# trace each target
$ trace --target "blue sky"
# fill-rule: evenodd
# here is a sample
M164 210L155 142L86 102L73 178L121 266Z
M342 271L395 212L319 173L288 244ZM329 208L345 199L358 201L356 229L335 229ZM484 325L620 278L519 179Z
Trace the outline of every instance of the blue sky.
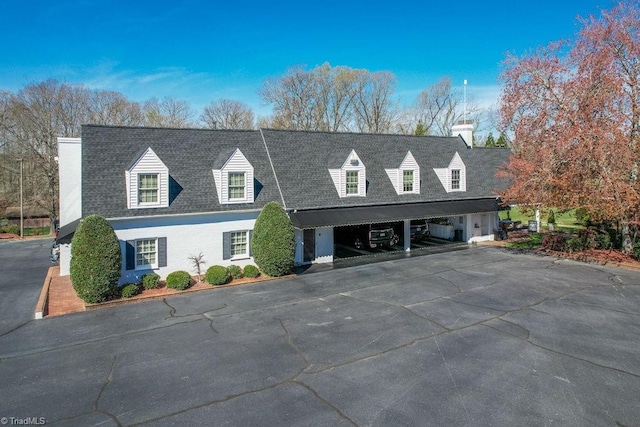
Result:
M0 90L17 91L26 84L51 78L70 83L81 83L91 88L119 91L136 101L169 96L189 102L197 114L212 100L226 98L244 101L260 116L268 112L257 93L266 78L284 73L288 67L302 64L311 68L326 62L374 71L389 70L397 76L396 96L402 104L410 104L421 90L448 75L459 88L468 79L467 96L483 105L495 104L499 93L499 76L506 51L520 54L552 41L574 36L580 27L575 16L595 14L614 5L610 0L541 0L530 2L508 0L484 1L384 1L295 1L107 0L4 0L0 15Z

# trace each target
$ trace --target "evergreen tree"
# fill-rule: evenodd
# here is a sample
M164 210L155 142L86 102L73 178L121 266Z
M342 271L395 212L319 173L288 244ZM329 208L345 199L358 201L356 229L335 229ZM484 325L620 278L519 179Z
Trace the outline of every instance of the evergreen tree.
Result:
M492 134L493 133L489 133L486 139L485 143L485 147L487 147L491 148L496 147L496 142Z
M294 229L289 218L283 208L277 202L269 202L263 208L255 223L251 245L254 259L259 268L265 273L270 276L281 276L288 273L293 266L295 253L295 242Z
M121 273L121 251L118 239L113 229L106 219L97 215L89 215L79 225L72 240L70 268L70 275L73 287L79 297L87 303L96 303L104 301L110 298L118 288L118 283Z
M504 148L508 147L508 140L505 134L503 133L501 133L497 141L495 146L497 147Z

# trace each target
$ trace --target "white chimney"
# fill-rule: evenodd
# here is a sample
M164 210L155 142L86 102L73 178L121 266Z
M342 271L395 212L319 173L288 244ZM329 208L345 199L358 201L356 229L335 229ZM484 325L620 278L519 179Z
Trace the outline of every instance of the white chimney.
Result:
M453 137L460 136L469 148L472 148L473 142L473 124L471 120L461 120L457 124L452 126L451 132Z

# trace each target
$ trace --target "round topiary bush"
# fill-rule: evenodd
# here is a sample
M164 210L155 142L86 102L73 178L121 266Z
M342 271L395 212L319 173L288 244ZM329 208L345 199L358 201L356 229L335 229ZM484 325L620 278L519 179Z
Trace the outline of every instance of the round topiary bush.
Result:
M236 265L232 265L228 267L228 271L232 278L233 279L238 279L244 277L243 273L242 268Z
M124 298L130 298L138 294L140 289L139 285L135 283L130 283L124 285L121 290L121 296Z
M113 229L106 219L97 215L90 215L80 222L72 240L70 268L70 275L74 290L81 299L88 303L98 303L106 300L114 295L118 295L118 281L121 275L121 251L118 239Z
M142 278L142 283L144 288L147 289L153 289L158 288L160 276L158 274L152 273L147 273L149 274L145 274Z
M206 280L209 284L214 285L222 285L228 282L230 277L229 272L227 268L219 265L215 265L208 268L206 272Z
M192 279L189 273L185 271L177 271L169 274L166 279L166 284L167 288L179 290L183 290L189 287L192 283Z
M294 228L284 210L277 202L269 202L263 208L255 223L253 234L252 244L254 260L260 269L266 274L270 276L281 276L288 273L293 266L295 253L295 245Z
M248 265L244 267L244 276L248 278L255 278L259 276L260 275L260 271L259 270L256 266L252 265Z

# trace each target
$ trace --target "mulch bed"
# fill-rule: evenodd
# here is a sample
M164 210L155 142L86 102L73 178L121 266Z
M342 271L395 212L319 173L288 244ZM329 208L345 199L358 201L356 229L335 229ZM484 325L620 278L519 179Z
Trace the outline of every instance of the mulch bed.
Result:
M548 256L590 263L628 268L640 270L640 261L636 260L632 255L609 249L590 249L579 252L566 252L546 250L541 248L530 249L522 248L512 248L504 247L508 251ZM528 240L528 230L518 230L516 231L510 231L507 240L502 242L505 246L507 243L522 242Z
M214 285L204 282L198 282L196 276L192 276L194 284L184 290L179 290L167 288L164 281L160 281L159 287L154 289L146 289L142 287L140 292L136 295L130 298L123 298L106 301L102 303L92 304L85 304L86 308L88 309L142 300L157 298L161 298L167 296L199 291L235 286L246 284L255 283L277 279L272 277L262 274L256 278L244 278L234 279L230 282L224 285ZM286 275L281 277L287 277Z

